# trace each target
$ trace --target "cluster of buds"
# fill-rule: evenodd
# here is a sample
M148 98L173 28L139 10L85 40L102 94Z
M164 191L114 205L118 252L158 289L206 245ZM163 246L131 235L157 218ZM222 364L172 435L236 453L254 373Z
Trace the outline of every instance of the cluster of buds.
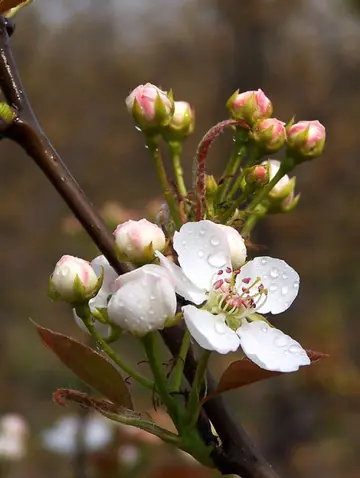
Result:
M325 139L326 135L324 126L317 121L301 121L295 124L292 122L286 127L285 123L276 118L271 118L273 107L269 98L260 89L256 91L249 91L241 93L237 91L231 96L227 102L227 108L231 117L234 119L245 121L250 127L249 138L259 149L263 153L274 153L278 151L286 144L288 152L297 163L317 157L321 155L324 147Z
M193 132L195 123L194 111L188 103L184 101L174 101L172 92L166 92L154 85L147 83L147 84L136 87L126 99L126 105L129 112L133 117L138 128L147 133L161 133L167 141L183 141L184 138Z

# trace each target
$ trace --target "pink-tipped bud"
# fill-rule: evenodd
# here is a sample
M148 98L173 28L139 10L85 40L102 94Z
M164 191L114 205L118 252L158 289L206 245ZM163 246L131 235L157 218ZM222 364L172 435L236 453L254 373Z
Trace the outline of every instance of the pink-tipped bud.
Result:
M290 126L287 131L287 138L288 150L303 161L317 157L321 155L325 144L326 134L325 128L319 121L315 120L316 121L301 121Z
M173 115L174 109L174 103L172 93L169 93L158 88L157 86L147 83L147 84L136 87L125 100L128 111L133 117L137 125L140 129L145 130L152 128L158 128L169 124Z
M64 255L57 263L53 272L50 278L50 288L49 293L51 298L55 300L59 300L72 303L82 301L89 299L96 294L100 286L98 278L91 264L83 259L68 255Z
M251 136L254 141L261 149L265 153L272 153L276 152L284 145L286 138L286 134L285 123L275 118L269 118L262 120L258 121L254 126L252 131Z
M138 220L140 221L129 220L122 224L118 225L114 233L116 243L117 251L121 260L133 262L140 264L144 264L152 261L155 257L155 251L163 251L166 244L166 238L161 228L145 219Z
M229 99L226 105L231 117L239 120L243 120L251 126L255 123L260 120L269 118L271 116L273 109L271 101L266 96L263 91L260 89L256 91L249 91L241 93L240 94L238 89Z
M260 164L262 165L256 165L250 168L249 169L245 175L245 177L246 183L256 185L262 186L267 184L269 181L269 168L265 165Z
M163 134L164 138L168 141L181 141L187 136L193 132L195 127L195 118L194 111L191 107L190 104L184 101L174 101L174 113L168 126L163 130Z

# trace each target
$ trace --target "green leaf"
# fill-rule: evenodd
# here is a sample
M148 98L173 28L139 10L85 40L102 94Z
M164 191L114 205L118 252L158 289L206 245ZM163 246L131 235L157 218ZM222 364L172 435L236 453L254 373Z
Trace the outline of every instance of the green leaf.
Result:
M213 398L224 392L235 389L260 381L280 375L284 375L285 373L269 371L261 368L247 358L243 358L230 364L221 377L214 393L205 397L204 402ZM306 351L311 361L311 365L315 364L330 356L324 353L308 350ZM301 369L306 369L306 367L301 367Z
M128 408L133 410L133 406L130 394L124 380L117 369L102 355L91 348L67 336L42 327L38 325L34 322L41 339L44 344L54 352L56 356L84 382L110 400L116 405Z

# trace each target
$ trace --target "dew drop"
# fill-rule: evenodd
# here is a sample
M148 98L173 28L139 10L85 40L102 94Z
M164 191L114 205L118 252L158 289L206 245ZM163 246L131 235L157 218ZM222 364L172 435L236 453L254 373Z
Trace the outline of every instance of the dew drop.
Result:
M213 254L209 255L208 260L208 262L210 266L220 268L226 265L227 260L223 253L215 253L217 254Z
M182 245L184 248L187 244L187 241L185 240L182 241Z
M289 276L285 273L282 274L282 279L286 280L288 277Z
M155 301L156 299L155 295L150 295L150 299L151 301Z
M225 334L227 330L227 327L225 323L221 321L216 321L214 327L215 327L215 331L220 334Z
M199 258L203 258L204 257L204 253L203 250L199 250L197 253L197 254Z
M297 281L295 282L294 282L293 286L295 289L299 288L299 282Z
M282 295L286 295L287 294L289 290L288 286L282 286L281 291Z
M270 292L274 292L277 291L278 287L276 284L272 283L269 288Z
M290 346L289 349L288 349L290 353L294 354L298 354L302 352L302 350L300 346L301 345L294 344Z
M279 269L275 267L271 268L270 272L270 276L273 278L278 278L280 274L279 271Z
M269 329L269 327L265 325L264 325L263 325L260 330L262 331L260 332L267 333Z
M150 315L154 315L154 310L150 308L148 312L149 312Z
M267 259L266 258L262 258L261 260L261 264L265 265L267 263Z
M64 277L66 277L68 274L69 276L70 270L68 267L62 267L64 268L60 269L60 275Z
M218 246L220 243L220 241L218 237L216 236L212 236L210 240L211 245L216 246Z
M103 347L101 343L100 342L96 342L96 345L95 343L96 350L101 352L103 349Z
M283 347L287 345L288 345L288 338L284 335L278 335L274 340L274 345L278 347Z
M199 232L200 235L203 236L204 236L206 231L205 230L204 228L201 228Z
M139 321L144 321L145 320L145 316L144 315L140 315L139 319L141 320Z

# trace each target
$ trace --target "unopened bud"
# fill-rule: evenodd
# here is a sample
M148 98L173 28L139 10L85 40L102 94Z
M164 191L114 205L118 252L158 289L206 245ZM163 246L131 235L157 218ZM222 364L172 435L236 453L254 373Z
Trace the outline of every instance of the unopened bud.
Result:
M240 94L238 89L229 99L226 105L231 117L239 120L243 120L251 126L258 121L264 119L268 118L271 116L273 109L271 101L266 96L263 91L260 89L256 91L249 91L241 93Z
M257 185L261 186L266 185L269 181L269 169L266 165L260 164L262 165L256 165L250 168L249 169L245 174L245 180L247 184Z
M269 118L267 119L261 120L255 124L252 131L251 136L254 142L261 148L262 152L267 153L272 153L278 151L285 144L286 134L285 123L275 118Z
M317 120L315 121L301 121L290 126L287 130L287 141L288 149L291 155L295 156L295 159L302 161L312 159L321 155L324 147L326 136L325 127Z
M206 193L207 197L214 197L216 194L218 190L218 185L214 176L212 175L206 175L205 177L205 181Z
M145 219L138 220L140 221L129 220L122 224L118 225L114 233L118 255L121 260L133 262L139 264L144 264L152 261L155 257L155 250L163 251L166 244L166 238L161 228Z
M290 179L288 175L284 175L271 190L268 195L269 207L269 213L288 212L295 207L301 195L294 197L294 193L296 182L296 176ZM274 160L269 160L262 163L262 165L267 166L269 173L269 181L271 181L280 169L280 161Z
M83 302L89 299L95 295L101 286L102 278L98 278L91 264L83 259L68 255L64 255L57 263L53 272L50 278L49 291L50 297L54 300L59 300L71 303L78 302Z
M169 124L173 115L174 109L174 103L172 94L162 90L148 82L147 84L139 86L132 91L125 101L128 111L133 117L138 127L143 130L158 128Z
M189 103L182 101L174 101L174 113L168 126L163 129L163 134L164 138L168 141L181 141L190 134L194 131L195 123L195 119L194 112Z

